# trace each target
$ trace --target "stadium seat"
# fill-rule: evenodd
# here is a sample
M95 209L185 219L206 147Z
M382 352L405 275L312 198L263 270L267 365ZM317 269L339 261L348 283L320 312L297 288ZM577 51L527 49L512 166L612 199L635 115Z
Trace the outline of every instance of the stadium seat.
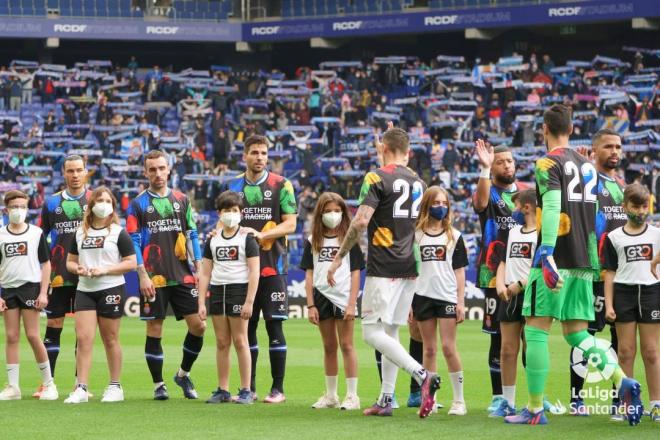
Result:
M315 6L315 1L313 0L304 0L304 15L307 16L311 16L316 15Z
M35 11L35 15L45 15L46 11L46 5L45 0L36 0L34 1Z

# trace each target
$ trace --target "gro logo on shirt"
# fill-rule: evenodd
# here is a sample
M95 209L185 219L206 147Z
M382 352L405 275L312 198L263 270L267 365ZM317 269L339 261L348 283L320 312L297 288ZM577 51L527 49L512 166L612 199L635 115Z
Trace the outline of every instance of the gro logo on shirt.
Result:
M21 256L27 256L28 247L27 242L16 242L14 243L6 243L4 249L6 258L16 257Z
M339 249L339 247L322 247L319 253L318 261L321 262L332 262L334 259Z
M653 256L653 244L639 244L637 245L624 246L624 251L626 258L626 262L646 261L650 261Z
M512 243L510 251L509 258L518 258L531 259L531 253L532 243L528 242L521 242L519 243Z
M238 246L220 246L222 247L217 247L215 253L216 257L216 261L237 261L239 252Z
M423 262L428 261L446 261L446 245L426 245L424 246L420 246L420 250L421 256Z
M105 237L86 237L82 242L81 249L99 249L104 247L104 245Z

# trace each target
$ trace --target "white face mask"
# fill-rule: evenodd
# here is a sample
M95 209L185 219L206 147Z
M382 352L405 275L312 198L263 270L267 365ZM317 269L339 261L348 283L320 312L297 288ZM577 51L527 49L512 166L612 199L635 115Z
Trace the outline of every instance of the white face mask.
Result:
M226 227L231 228L238 226L241 220L241 216L240 213L234 212L227 212L229 213L224 213L220 215L220 220Z
M95 215L101 219L105 219L106 218L113 213L114 210L111 203L104 202L100 202L95 204L92 210Z
M15 224L20 224L24 223L25 220L27 215L27 210L25 209L19 208L15 208L13 209L9 209L8 212L9 212L8 217L10 223Z
M343 215L341 212L330 212L322 214L322 221L325 226L330 229L336 228L341 222Z

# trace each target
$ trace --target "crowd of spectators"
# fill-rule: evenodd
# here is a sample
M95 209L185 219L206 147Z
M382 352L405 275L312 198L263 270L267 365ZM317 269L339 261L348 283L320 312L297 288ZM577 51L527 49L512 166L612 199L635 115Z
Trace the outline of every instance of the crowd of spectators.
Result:
M412 148L408 164L430 184L440 184L451 192L456 210L456 228L469 235L480 232L470 201L479 174L473 148L474 139L485 138L494 145L511 145L518 164L519 179L532 180L533 161L543 153L541 115L544 109L557 102L572 106L574 114L573 145L588 145L590 136L601 127L611 127L622 134L625 157L619 172L627 182L638 181L648 186L657 201L659 189L660 83L658 79L660 50L622 48L620 59L591 54L588 60L569 60L557 67L549 54L515 54L490 61L440 55L431 60L394 56L355 61L329 61L313 67L301 66L288 75L280 71L237 71L228 66L212 66L205 70L168 71L156 66L141 69L135 57L124 67L105 61L80 62L71 67L17 60L0 69L0 192L19 187L31 194L30 206L35 215L45 196L61 188L60 164L64 153L78 152L88 158L91 185L111 185L125 210L130 199L144 189L146 181L142 174L142 154L149 149L160 148L172 153L171 185L189 193L203 230L214 224L213 202L225 179L241 171L242 141L252 133L265 134L272 142L271 169L290 178L296 188L299 207L299 238L308 231L310 214L321 191L335 191L355 205L363 174L376 166L372 137L391 121L410 132ZM293 239L294 257L298 247Z

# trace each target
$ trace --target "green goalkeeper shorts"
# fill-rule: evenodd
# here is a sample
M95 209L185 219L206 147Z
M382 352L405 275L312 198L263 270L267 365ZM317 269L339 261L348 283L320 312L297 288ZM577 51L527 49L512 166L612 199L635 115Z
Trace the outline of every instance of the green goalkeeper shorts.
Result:
M522 314L526 317L552 317L560 321L576 320L591 321L595 319L593 291L593 271L584 269L559 269L559 273L563 279L564 283L560 291L554 292L546 286L543 277L542 268L531 268L529 276L529 280L524 295Z

